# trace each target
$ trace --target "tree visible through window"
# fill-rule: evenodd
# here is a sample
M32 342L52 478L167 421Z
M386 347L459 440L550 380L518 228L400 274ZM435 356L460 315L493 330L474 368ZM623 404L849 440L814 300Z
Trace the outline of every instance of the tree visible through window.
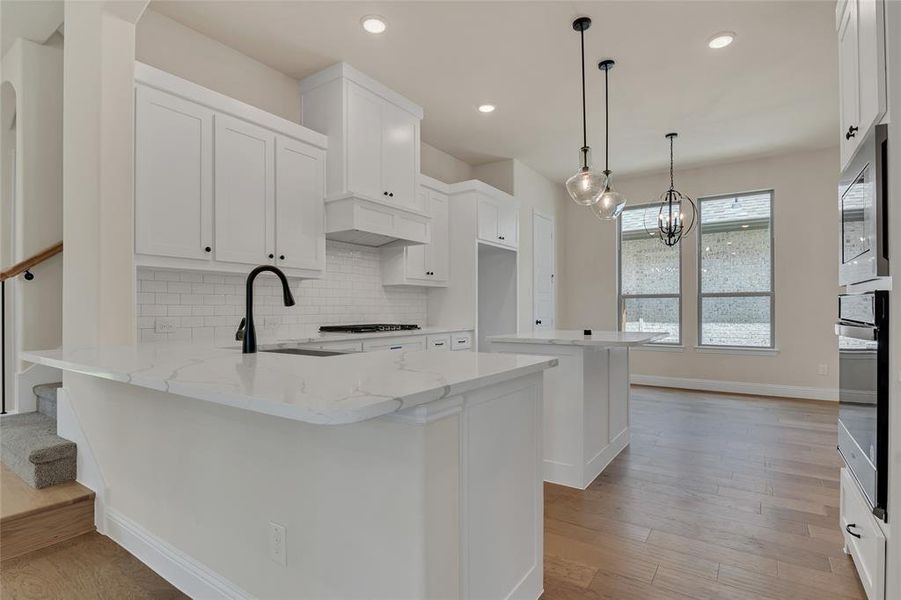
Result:
M773 308L774 302L772 261L772 191L739 195L704 198L699 201L700 222L699 239L699 342L701 346L755 347L770 348L774 346Z
M645 228L645 217L651 223L656 223L659 205L628 207L620 217L620 244L619 295L620 329L629 332L649 331L668 332L667 337L658 342L665 344L681 344L681 294L680 245L668 247L661 243L656 234L649 234Z

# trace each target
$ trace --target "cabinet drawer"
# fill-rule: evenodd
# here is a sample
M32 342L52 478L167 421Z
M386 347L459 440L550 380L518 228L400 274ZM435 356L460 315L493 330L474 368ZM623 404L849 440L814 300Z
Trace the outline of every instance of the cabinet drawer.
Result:
M328 351L347 352L360 352L363 350L363 346L362 342L344 341L337 341L333 342L328 342L319 344L314 346L314 348Z
M472 348L472 332L464 332L462 333L455 333L451 335L452 350L468 350Z
M451 338L449 334L444 334L442 335L433 335L427 336L427 346L428 350L438 350L445 351L450 350L451 344Z
M376 339L363 342L363 351L366 352L386 350L403 350L408 351L425 350L425 337L403 337L402 338Z
M840 526L843 533L846 550L852 556L860 578L869 600L884 600L885 562L885 538L868 505L849 471L843 467L841 474Z

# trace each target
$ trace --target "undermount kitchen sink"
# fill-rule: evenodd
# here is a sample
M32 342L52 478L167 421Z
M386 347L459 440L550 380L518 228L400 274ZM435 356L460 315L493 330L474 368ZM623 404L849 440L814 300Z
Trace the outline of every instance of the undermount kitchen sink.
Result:
M276 353L299 355L318 357L326 357L346 354L346 352L321 350L317 349L289 348L273 348L269 349L260 349L259 352Z

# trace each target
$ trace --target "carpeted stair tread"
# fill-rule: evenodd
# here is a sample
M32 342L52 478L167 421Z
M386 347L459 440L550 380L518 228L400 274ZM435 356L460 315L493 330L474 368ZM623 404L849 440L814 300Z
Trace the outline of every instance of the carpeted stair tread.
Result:
M41 488L76 479L76 444L57 435L56 420L40 412L4 416L0 421L0 460L20 477L34 487Z

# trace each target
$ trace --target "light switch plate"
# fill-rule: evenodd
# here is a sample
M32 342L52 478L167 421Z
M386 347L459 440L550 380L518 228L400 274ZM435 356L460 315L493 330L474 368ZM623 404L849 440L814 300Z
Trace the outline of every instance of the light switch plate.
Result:
M173 333L177 327L177 321L176 317L157 317L155 321L155 333Z
M270 558L276 563L286 567L286 530L285 526L270 521L269 526L269 550Z

